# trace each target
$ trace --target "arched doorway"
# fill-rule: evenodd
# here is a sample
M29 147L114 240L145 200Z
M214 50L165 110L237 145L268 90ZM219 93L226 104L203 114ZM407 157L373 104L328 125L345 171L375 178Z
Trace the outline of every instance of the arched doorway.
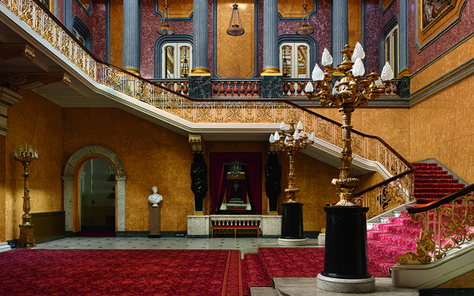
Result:
M81 230L80 207L80 179L79 174L84 164L91 159L100 157L105 159L114 167L116 196L115 205L115 228L116 232L125 232L125 187L127 178L124 172L124 167L122 161L114 152L107 148L100 146L86 146L73 153L66 163L63 174L63 191L65 218L65 225L66 235L73 235Z
M104 158L98 157L90 160L85 163L80 172L80 181L79 183L81 231L81 235L94 236L113 236L115 233L115 173L112 164Z

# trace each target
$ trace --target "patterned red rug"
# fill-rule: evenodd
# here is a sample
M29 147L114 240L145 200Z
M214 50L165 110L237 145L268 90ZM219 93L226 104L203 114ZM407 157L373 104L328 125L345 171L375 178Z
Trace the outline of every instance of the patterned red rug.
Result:
M279 277L315 277L324 270L324 248L259 248L260 255L270 277L270 278Z
M260 248L259 251L263 262L270 278L279 277L315 277L324 270L324 248L313 248L302 247L298 248ZM368 266L368 273L375 277L387 277L388 275L372 267Z
M0 264L2 271L0 290L0 295L197 295L214 295L218 296L229 295L242 295L240 260L240 250L38 250L16 250L0 253Z

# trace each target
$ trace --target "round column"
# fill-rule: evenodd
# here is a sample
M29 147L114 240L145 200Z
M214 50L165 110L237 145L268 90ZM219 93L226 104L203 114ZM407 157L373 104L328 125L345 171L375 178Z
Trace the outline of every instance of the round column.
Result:
M141 49L140 45L141 43L141 26L140 22L141 18L141 1L129 0L124 0L123 3L123 67L124 69L137 75L140 75Z
M273 75L277 74L281 75L279 68L279 61L278 34L278 0L264 0L263 6L264 10L263 23L264 21L263 32L263 67L261 75Z
M210 75L208 64L208 4L207 0L194 0L193 3L194 10L193 13L193 51L192 53L193 57L192 62L193 60L192 70L190 75L201 76Z
M331 37L333 64L335 68L338 65L342 62L342 58L341 51L348 42L348 0L332 0L331 7Z

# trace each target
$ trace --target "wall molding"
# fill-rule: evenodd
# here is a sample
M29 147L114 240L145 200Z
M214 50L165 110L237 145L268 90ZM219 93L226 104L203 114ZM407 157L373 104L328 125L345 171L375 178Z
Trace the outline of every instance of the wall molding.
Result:
M102 146L96 146L95 145L81 148L72 154L66 163L62 177L63 181L63 194L65 217L65 232L73 232L73 209L73 186L74 182L79 182L79 176L74 176L74 172L77 166L83 164L90 159L92 155L99 157L103 157L113 164L115 170L116 186L116 207L117 211L116 220L116 227L117 231L125 231L125 185L126 177L123 164L120 158L111 150Z
M435 80L410 95L409 100L409 106L411 107L426 100L437 93L443 91L449 87L465 79L474 74L474 58L471 59Z

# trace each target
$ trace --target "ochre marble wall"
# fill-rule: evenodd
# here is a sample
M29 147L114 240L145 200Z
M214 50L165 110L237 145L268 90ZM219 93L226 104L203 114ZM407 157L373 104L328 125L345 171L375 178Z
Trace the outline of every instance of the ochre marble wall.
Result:
M62 154L62 127L63 123L62 110L59 106L31 92L25 91L18 92L25 97L8 109L8 128L5 147L6 169L5 220L5 240L18 239L22 213L24 180L23 175L24 170L20 162L15 160L13 154L20 144L24 146L26 142L38 151L39 159L30 165L29 185L31 200L31 212L63 211L62 192L62 166L61 159L57 157Z
M159 193L163 196L163 200L160 204L161 212L161 231L186 231L186 215L193 214L193 196L190 187L190 181L189 172L192 161L192 153L187 137L178 134L117 109L65 109L64 142L63 165L76 150L89 145L100 145L108 148L118 155L123 164L127 178L126 185L126 231L147 231L149 227L149 206L148 197L152 192L150 188L156 184Z
M410 110L410 143L411 159L414 161L423 160L429 158L435 158L455 173L466 182L473 183L474 181L474 138L472 127L474 126L474 119L472 115L474 111L474 101L472 98L472 85L474 85L474 76L471 76L447 89L440 91L425 101L414 106Z
M348 41L351 46L351 48L355 48L354 47L357 42L361 42L362 44L361 35L361 0L350 0L348 4L349 8L348 13L349 34L349 39Z
M242 26L246 32L240 36L231 36L226 33L233 7L234 1L226 0L218 0L217 3L217 54L217 75L223 78L249 78L254 72L254 50L255 46L254 41L254 0L239 1L238 6Z
M410 113L408 108L359 108L354 111L352 117L352 123L353 129L368 135L378 136L398 152L401 156L410 161ZM311 110L342 124L342 117L337 108L314 108Z
M0 243L6 241L5 236L5 228L6 224L5 213L5 204L6 182L6 154L5 147L6 137L1 135L0 136L0 217L3 217L0 220Z
M110 35L110 64L121 68L123 64L123 2L120 0L110 0L110 26L111 30Z
M470 38L470 39L463 43L459 46L455 48L450 52L439 60L434 63L422 71L411 77L410 82L410 92L414 93L424 87L428 84L438 79L449 72L458 67L467 61L474 56L474 38Z

